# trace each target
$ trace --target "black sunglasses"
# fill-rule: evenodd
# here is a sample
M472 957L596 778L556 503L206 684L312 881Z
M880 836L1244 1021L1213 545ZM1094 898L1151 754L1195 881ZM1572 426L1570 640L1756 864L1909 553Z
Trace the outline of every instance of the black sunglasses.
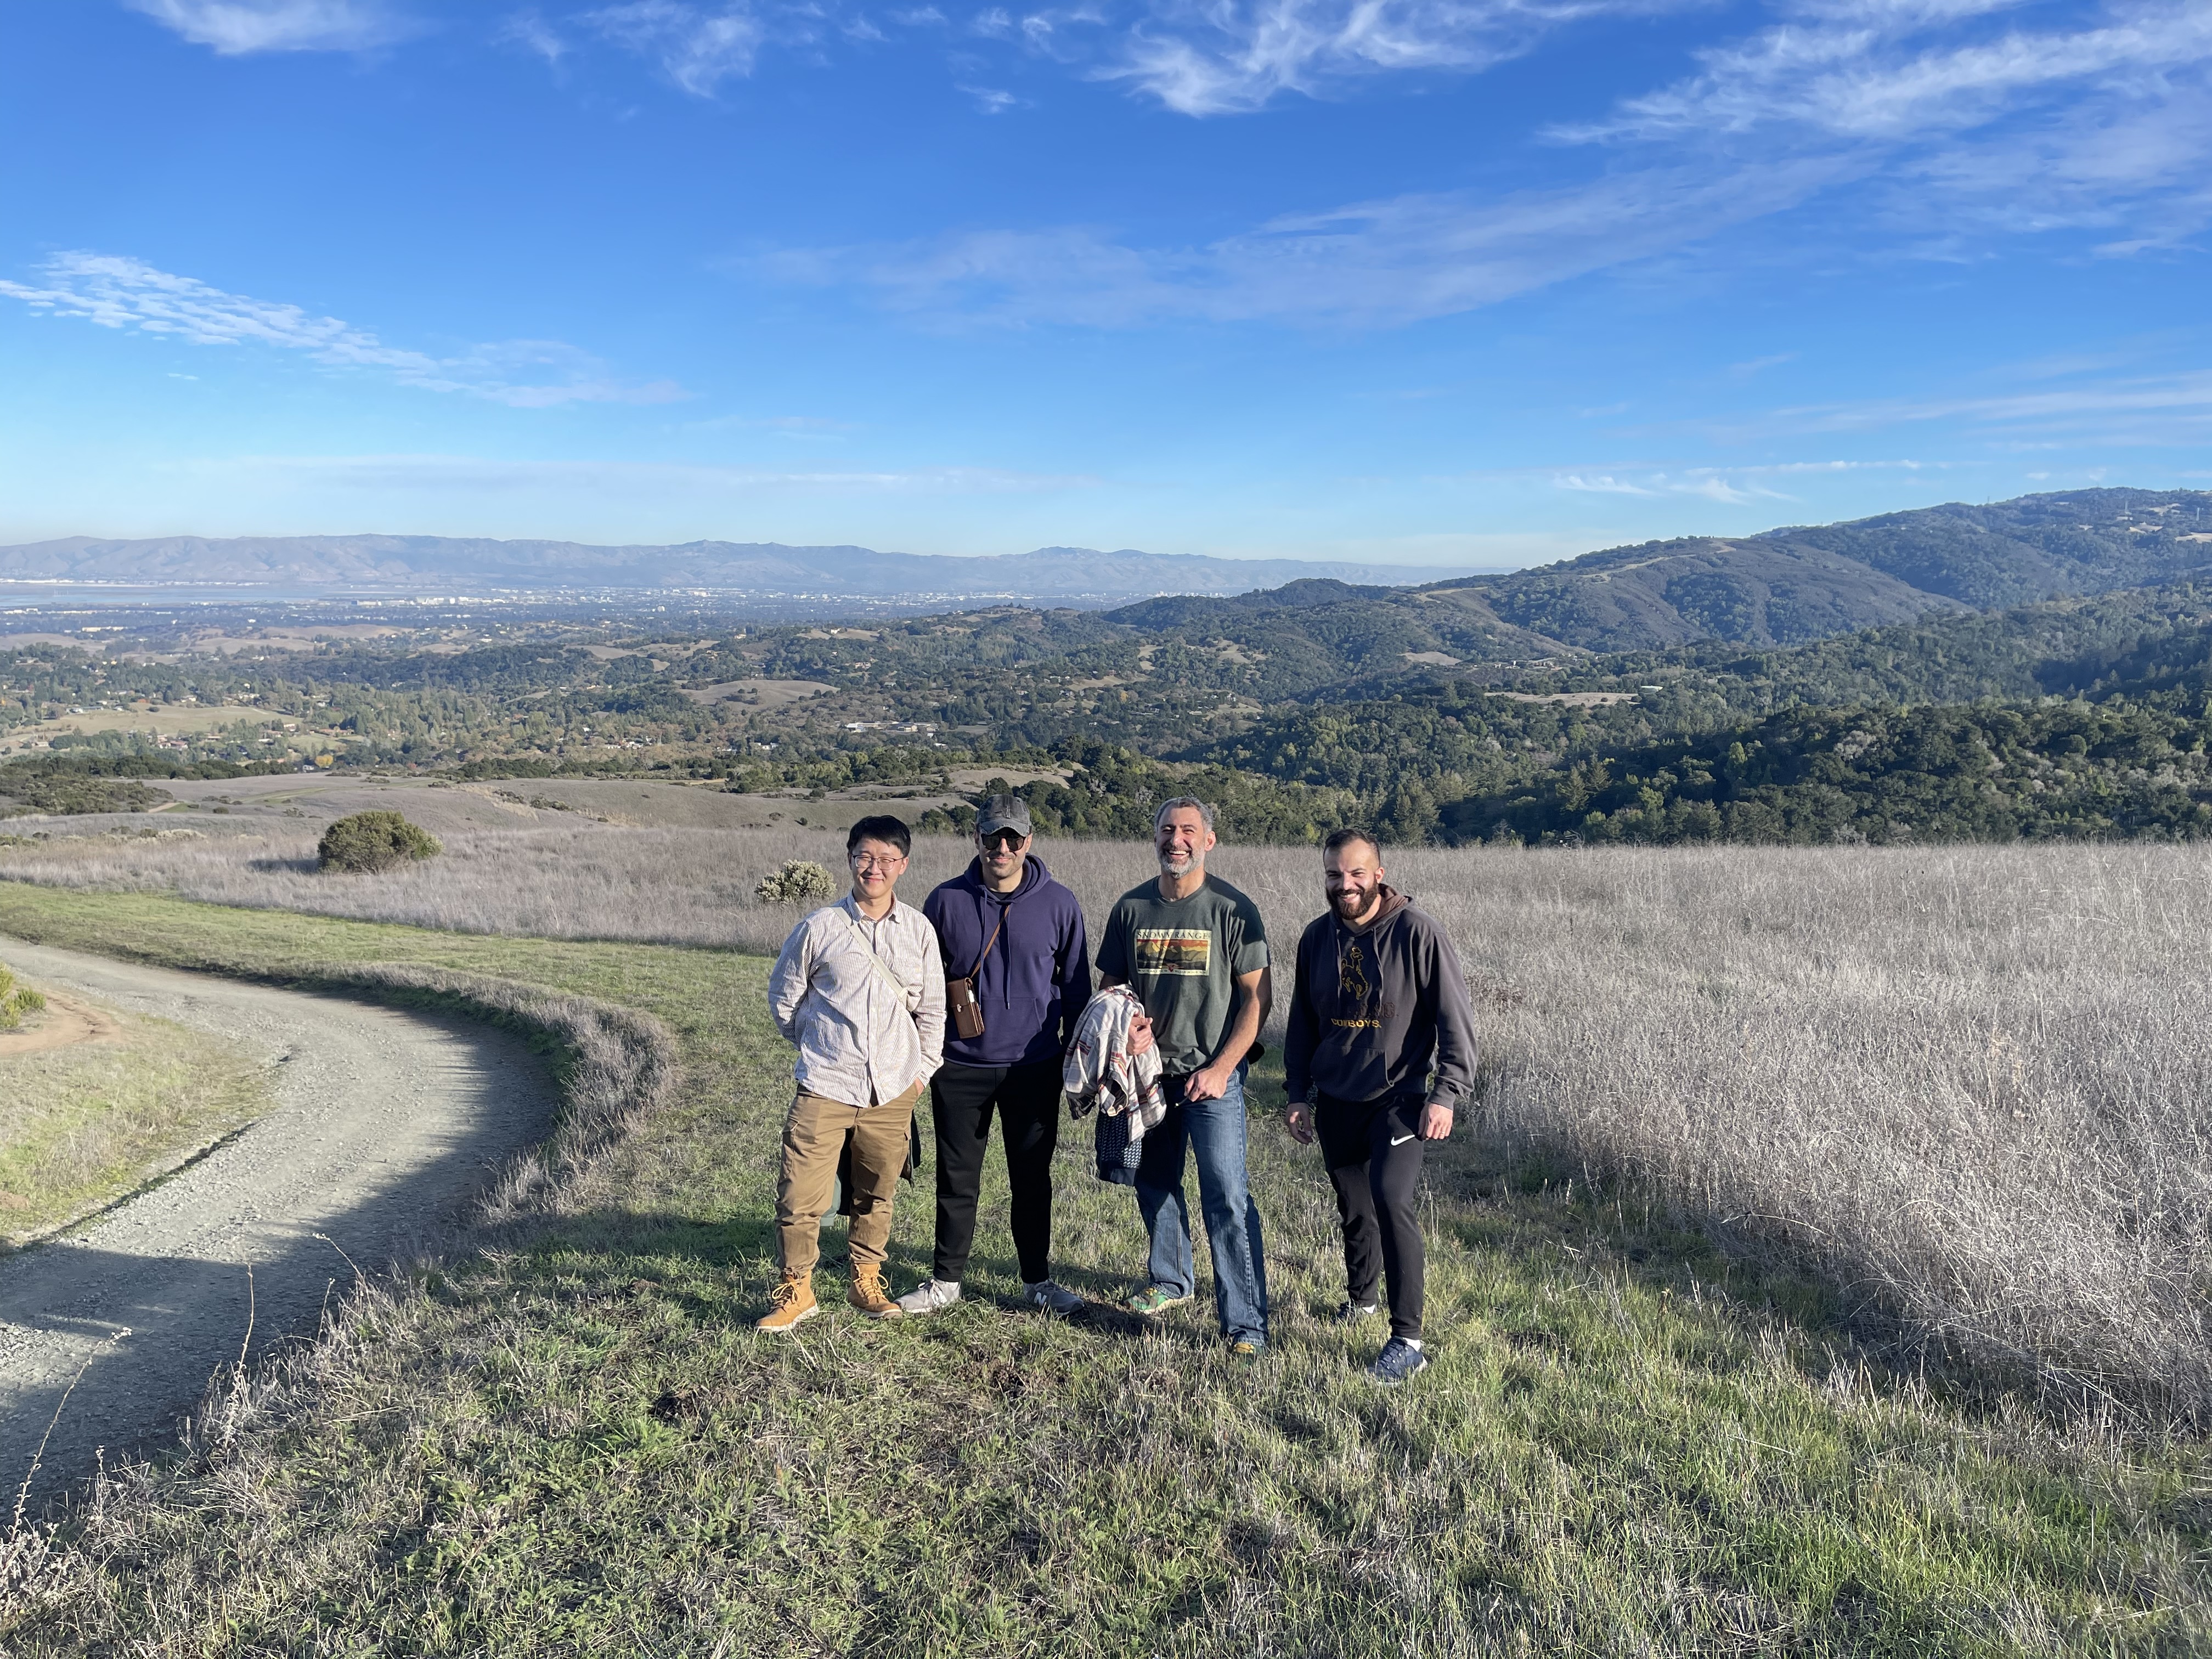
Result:
M981 844L987 848L1004 851L1012 850L1024 842L1028 838L1018 830L1007 829L996 831L981 838Z

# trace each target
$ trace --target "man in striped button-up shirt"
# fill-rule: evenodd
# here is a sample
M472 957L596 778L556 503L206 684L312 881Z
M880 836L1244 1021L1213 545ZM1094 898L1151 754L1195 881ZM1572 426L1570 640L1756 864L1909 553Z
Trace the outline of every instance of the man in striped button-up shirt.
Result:
M875 1317L899 1314L882 1282L895 1191L906 1157L913 1115L921 1090L941 1064L945 1005L944 972L935 932L921 912L896 899L894 889L910 850L910 831L898 817L882 816L860 818L848 836L854 886L847 898L806 916L789 935L771 975L769 1005L779 1030L799 1048L796 1096L786 1127L776 1198L781 1279L761 1330L786 1331L818 1310L811 1284L823 1216L830 1201L840 1152L851 1134L850 1303Z

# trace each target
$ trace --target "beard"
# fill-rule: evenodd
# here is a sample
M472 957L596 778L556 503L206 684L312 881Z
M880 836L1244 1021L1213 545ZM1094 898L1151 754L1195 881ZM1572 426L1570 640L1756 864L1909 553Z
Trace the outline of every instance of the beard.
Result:
M1177 850L1168 852L1160 852L1158 855L1158 866L1163 872L1173 876L1182 876L1203 866L1203 854Z

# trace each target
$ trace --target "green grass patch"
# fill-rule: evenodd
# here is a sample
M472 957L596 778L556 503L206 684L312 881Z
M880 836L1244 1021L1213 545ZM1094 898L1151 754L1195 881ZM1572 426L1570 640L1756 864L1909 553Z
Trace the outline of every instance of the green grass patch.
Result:
M0 1244L15 1245L103 1206L176 1160L267 1111L271 1102L267 1070L234 1046L169 1021L111 1013L118 1030L112 1039L0 1056ZM66 1010L50 1010L45 1019L70 1019Z
M1575 1183L1529 1182L1464 1139L1431 1163L1431 1370L1393 1395L1358 1376L1381 1336L1319 1323L1342 1291L1333 1206L1318 1159L1256 1112L1251 1166L1267 1234L1275 1342L1256 1372L1230 1368L1203 1303L1148 1325L1105 1311L1058 1325L1017 1310L1002 1171L988 1180L969 1299L935 1320L877 1326L839 1308L782 1340L750 1331L773 1272L769 1213L788 1070L763 1007L766 963L712 951L454 935L126 895L78 895L0 884L0 931L167 963L265 975L377 959L497 975L630 1004L666 1020L686 1048L686 1097L615 1153L592 1189L608 1198L513 1249L459 1260L397 1298L372 1298L240 1440L81 1528L82 1557L46 1601L0 1630L11 1651L1054 1655L1522 1653L2187 1654L2212 1643L2205 1585L2212 1470L2196 1441L2124 1442L2063 1429L2000 1389L1954 1401L1861 1347L1828 1287L1715 1254L1704 1237ZM1065 1283L1103 1299L1129 1289L1144 1253L1132 1196L1091 1178L1085 1125L1067 1133L1060 1158L1055 1260ZM927 1270L932 1212L926 1181L901 1189L891 1274L901 1288ZM1255 1099L1279 1105L1279 1074L1258 1079Z

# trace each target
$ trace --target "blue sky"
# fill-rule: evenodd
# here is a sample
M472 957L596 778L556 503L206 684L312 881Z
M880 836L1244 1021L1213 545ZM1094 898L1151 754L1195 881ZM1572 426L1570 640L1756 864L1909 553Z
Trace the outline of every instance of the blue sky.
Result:
M1089 0L1044 8L867 1L12 0L0 85L0 537L392 532L655 542L716 537L990 554L1054 544L1440 563L1522 564L1649 536L1747 530L2096 483L2212 486L2212 4L1936 0Z

